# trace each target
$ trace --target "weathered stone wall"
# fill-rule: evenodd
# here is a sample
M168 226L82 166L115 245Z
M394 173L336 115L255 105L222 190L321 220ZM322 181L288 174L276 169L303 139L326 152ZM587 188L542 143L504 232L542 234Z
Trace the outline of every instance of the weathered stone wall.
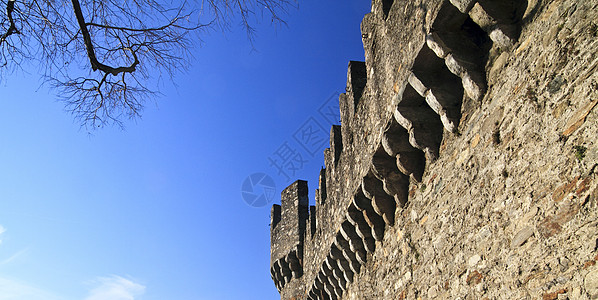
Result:
M326 169L321 171L315 207L307 208L304 181L293 184L282 193L282 207L273 207L271 274L284 299L598 299L598 138L598 38L598 1L552 0L507 1L474 0L373 0L371 13L363 18L362 33L366 62L349 62L347 92L340 96L341 126L331 128L331 147L325 151Z

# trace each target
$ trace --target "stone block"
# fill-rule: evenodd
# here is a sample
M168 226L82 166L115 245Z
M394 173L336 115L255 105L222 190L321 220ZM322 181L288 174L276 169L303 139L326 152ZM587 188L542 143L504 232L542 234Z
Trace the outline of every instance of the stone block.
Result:
M451 4L455 6L460 12L464 13L468 13L477 1L478 0L450 0Z

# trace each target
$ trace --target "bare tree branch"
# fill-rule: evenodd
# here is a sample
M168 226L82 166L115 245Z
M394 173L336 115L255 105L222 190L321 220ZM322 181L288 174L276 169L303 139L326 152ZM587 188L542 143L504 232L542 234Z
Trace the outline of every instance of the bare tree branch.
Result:
M1 36L0 37L0 44L1 44L5 41L7 37L13 34L18 33L13 17L14 6L15 4L15 0L9 0L7 3L6 12L8 20L10 24L8 30Z
M233 20L239 19L251 42L255 31L252 24L259 22L258 11L266 12L274 23L285 24L281 17L296 0L197 0L189 3L185 1L173 6L172 2L157 0L70 0L0 0L0 6L6 6L5 16L0 15L0 76L28 63L39 67L47 83L57 89L59 98L64 102L66 107L84 127L98 127L113 124L122 126L123 121L140 117L145 103L158 95L157 88L152 88L164 76L171 79L188 68L193 45L201 40L199 34L215 28L227 29Z
M109 73L115 76L122 72L126 72L130 73L134 72L136 67L139 63L138 59L134 51L130 48L122 49L130 51L133 57L134 57L134 61L128 66L112 67L99 62L96 57L92 40L85 21L81 8L79 0L72 0L73 9L82 34L87 52L93 71L100 70L106 73Z

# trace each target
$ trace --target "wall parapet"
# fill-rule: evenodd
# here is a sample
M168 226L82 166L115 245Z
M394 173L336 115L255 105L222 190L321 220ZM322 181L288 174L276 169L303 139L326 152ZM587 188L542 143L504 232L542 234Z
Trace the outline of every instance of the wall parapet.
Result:
M403 273L396 282L396 286L405 286L413 276L422 274L420 253L426 260L443 255L450 255L439 232L437 238L432 231L424 233L412 227L424 227L431 214L428 207L441 204L431 203L432 193L443 206L460 200L441 198L440 191L447 188L438 175L445 165L455 161L462 165L475 156L469 152L480 144L481 137L470 130L482 116L494 120L479 111L493 99L496 80L492 65L506 55L513 57L528 45L519 43L525 14L538 10L551 1L542 1L533 8L527 8L527 1L451 0L388 1L373 0L372 13L365 16L361 26L366 62L351 61L348 66L346 93L339 95L341 126L332 126L330 133L330 148L325 150L325 168L321 169L314 207L308 205L306 181L296 181L281 193L281 205L272 207L272 225L271 274L282 299L344 299L347 294L356 295L353 283L363 278L378 278L378 261L402 261L405 265L397 266ZM456 266L467 271L457 274L462 280L455 283L473 286L489 276L488 265L479 266L477 261L489 258L472 255L467 264ZM416 290L387 295L384 288L364 284L370 291L360 290L357 294L364 299L404 299L409 295L416 299L422 291ZM442 274L434 274L444 281L423 291L430 298L435 298L454 284ZM481 187L471 185L477 178L462 179L462 174L445 180L471 187L472 192L486 187L487 182L477 182ZM498 121L482 121L484 127L493 126L492 138L502 124ZM424 203L412 204L414 198L426 191L427 185L432 185L426 193L430 198L417 198ZM445 211L438 207L443 215L435 229L453 220L444 218ZM476 217L464 211L459 217L466 219ZM413 206L430 213L424 216L420 215ZM425 265L434 273L441 266ZM580 195L589 195L588 189L579 188ZM397 35L409 42L404 44L397 43ZM535 234L527 227L526 239ZM467 144L466 151L455 147L462 144ZM489 145L501 143L493 137ZM424 28L405 32L403 28ZM488 158L481 157L486 165L491 163ZM396 272L391 267L385 267L386 272ZM547 236L542 229L536 234ZM594 178L591 171L585 178ZM467 142L462 134L469 134Z
M298 180L285 189L281 195L281 205L274 205L271 212L271 253L270 272L276 286L280 290L293 278L298 278L302 276L303 272L302 263L306 224L308 219L309 211L308 190L306 181Z

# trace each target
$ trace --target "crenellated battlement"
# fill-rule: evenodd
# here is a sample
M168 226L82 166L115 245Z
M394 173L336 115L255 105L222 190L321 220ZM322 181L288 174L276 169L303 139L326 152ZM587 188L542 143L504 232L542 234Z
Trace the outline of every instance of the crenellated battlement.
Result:
M371 13L365 16L361 26L366 62L351 61L348 66L346 93L339 95L341 125L330 129L330 147L324 151L325 167L320 172L314 207L308 205L306 181L296 181L281 193L281 205L273 205L271 216L271 275L282 299L317 299L518 298L525 292L551 299L574 290L598 297L598 287L586 284L587 280L598 280L598 270L580 266L593 256L589 246L559 246L557 251L549 247L570 239L594 243L598 230L586 228L598 216L595 210L584 215L577 214L581 206L598 207L597 184L592 164L581 168L570 154L565 162L559 143L567 144L568 136L583 124L574 141L586 143L598 153L595 143L598 123L585 121L592 109L576 91L583 91L596 97L590 75L568 88L568 94L559 94L582 112L560 110L544 113L547 106L562 107L555 99L554 77L543 75L540 65L554 73L587 74L588 63L552 65L544 57L564 50L544 36L543 45L533 45L532 41L540 39L544 26L576 26L590 23L578 14L581 10L573 0L552 1L434 0L373 0ZM578 269L559 267L570 279L546 271L539 275L536 267L525 268L528 262L549 265L574 251L585 258L576 258ZM572 52L591 61L593 51L587 38L570 35L564 42L587 46ZM569 178L553 192L564 203L548 201L553 182ZM589 233L582 237L572 237L581 227ZM598 17L596 5L584 8ZM584 114L578 123L566 120ZM569 198L562 200L563 189L568 189ZM505 236L511 236L510 248L506 246ZM562 20L563 13L578 17ZM554 297L548 291L559 285ZM562 172L556 175L547 165ZM537 68L531 76L530 66ZM585 199L582 205L574 199Z
M273 205L271 212L271 266L270 271L275 284L280 291L292 278L298 278L302 276L303 272L302 266L303 252L303 248L306 231L306 227L309 215L308 189L306 181L298 180L286 188L281 195L281 205Z

